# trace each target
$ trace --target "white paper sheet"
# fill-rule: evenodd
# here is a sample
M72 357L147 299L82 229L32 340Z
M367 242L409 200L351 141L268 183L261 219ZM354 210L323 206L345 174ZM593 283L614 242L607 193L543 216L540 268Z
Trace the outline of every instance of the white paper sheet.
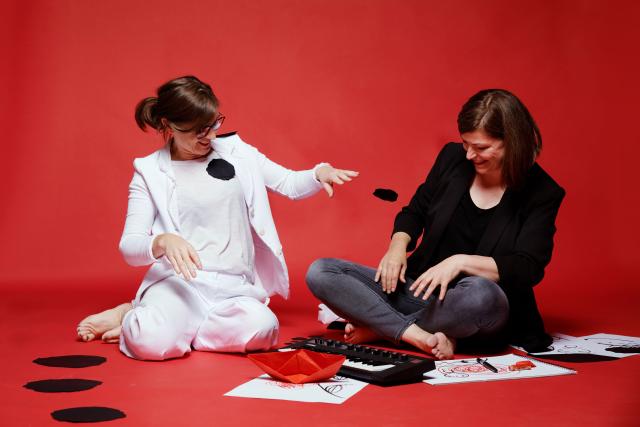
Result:
M327 325L335 321L346 321L336 314L324 304L320 303L318 307L318 321L326 325Z
M549 347L553 350L542 352L538 352L534 354L567 354L586 353L587 351L583 349L578 347L578 338L571 336L559 333L553 333L549 335L552 337L553 341ZM524 348L512 345L511 347L526 353L526 351Z
M573 354L588 354L606 356L617 358L622 358L640 354L640 353L626 353L620 352L619 348L628 348L640 346L640 338L602 333L579 337L575 337L558 333L551 334L553 341L551 345L552 351L529 353L538 356ZM513 347L523 351L521 347ZM607 348L612 349L612 351L607 350Z
M269 375L265 374L239 386L224 395L227 396L282 400L305 402L312 402L338 404L342 403L364 388L367 383L344 377L335 376L329 381L318 383L295 384L282 382L273 380Z
M463 359L440 361L435 361L437 368L424 374L425 378L424 382L433 385L451 384L484 381L506 380L539 377L575 374L576 371L536 360L527 358L513 354L486 358L488 362L499 371L494 373L483 366L474 359ZM523 360L529 360L533 362L535 367L529 370L515 371L510 371L509 366Z
M583 343L583 347L595 354L603 355L621 358L632 356L640 354L638 350L640 347L640 338L627 336L609 334L605 333L600 333L577 338ZM638 352L632 353L625 353L620 351L624 349L634 349Z

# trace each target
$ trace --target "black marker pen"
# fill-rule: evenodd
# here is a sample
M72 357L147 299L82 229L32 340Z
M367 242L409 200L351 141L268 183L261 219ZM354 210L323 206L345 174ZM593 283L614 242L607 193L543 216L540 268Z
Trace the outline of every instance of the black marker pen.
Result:
M491 371L495 373L498 373L498 369L492 365L485 359L477 358L476 361L482 365L482 366Z

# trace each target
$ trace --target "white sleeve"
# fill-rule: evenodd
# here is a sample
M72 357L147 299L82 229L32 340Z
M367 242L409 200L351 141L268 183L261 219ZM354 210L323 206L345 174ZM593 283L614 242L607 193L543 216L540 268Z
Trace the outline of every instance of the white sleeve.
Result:
M323 163L316 165L313 169L298 171L294 171L286 168L272 161L256 149L257 157L257 161L263 176L265 184L269 189L294 200L309 197L313 195L322 189L322 185L316 178L315 172L317 168L327 164Z
M156 261L152 252L152 245L154 237L152 233L153 222L157 212L155 205L151 199L146 183L140 174L136 171L130 184L129 189L128 206L124 230L120 241L119 248L126 262L133 266L140 266L152 264Z

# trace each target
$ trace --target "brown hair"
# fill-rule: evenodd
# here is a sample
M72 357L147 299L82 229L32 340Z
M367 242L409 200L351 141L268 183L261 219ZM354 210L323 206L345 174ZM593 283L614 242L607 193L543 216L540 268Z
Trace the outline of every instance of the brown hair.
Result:
M487 89L479 92L472 96L463 106L457 118L459 134L481 130L491 137L503 141L505 150L502 168L502 174L505 184L510 187L518 187L522 185L526 174L535 161L542 148L542 138L538 127L530 113L521 101L514 95L506 90L498 89Z
M173 123L187 125L191 127L187 131L200 128L212 121L219 106L219 102L209 85L192 76L184 76L172 80L164 84L157 89L157 97L149 97L140 101L135 108L135 119L138 126L145 132L148 126L164 133L166 129L161 121L162 117Z

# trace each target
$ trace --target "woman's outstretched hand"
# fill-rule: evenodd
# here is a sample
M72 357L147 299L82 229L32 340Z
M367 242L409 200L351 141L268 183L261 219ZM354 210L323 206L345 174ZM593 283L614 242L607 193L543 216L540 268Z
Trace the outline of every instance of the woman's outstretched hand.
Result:
M158 258L165 255L173 267L176 274L182 274L185 280L190 280L196 277L196 268L203 269L202 264L198 255L194 248L184 239L176 234L166 233L157 236L153 242L152 249L154 257Z
M337 169L329 165L320 166L316 171L316 177L322 184L329 197L332 197L334 192L333 188L333 184L337 184L342 185L346 182L350 181L359 175L359 172L348 170Z
M417 278L412 284L408 290L413 291L416 298L424 291L423 300L428 299L438 286L440 287L439 296L441 302L445 297L448 285L461 272L460 259L459 255L454 255L447 258L429 269Z

